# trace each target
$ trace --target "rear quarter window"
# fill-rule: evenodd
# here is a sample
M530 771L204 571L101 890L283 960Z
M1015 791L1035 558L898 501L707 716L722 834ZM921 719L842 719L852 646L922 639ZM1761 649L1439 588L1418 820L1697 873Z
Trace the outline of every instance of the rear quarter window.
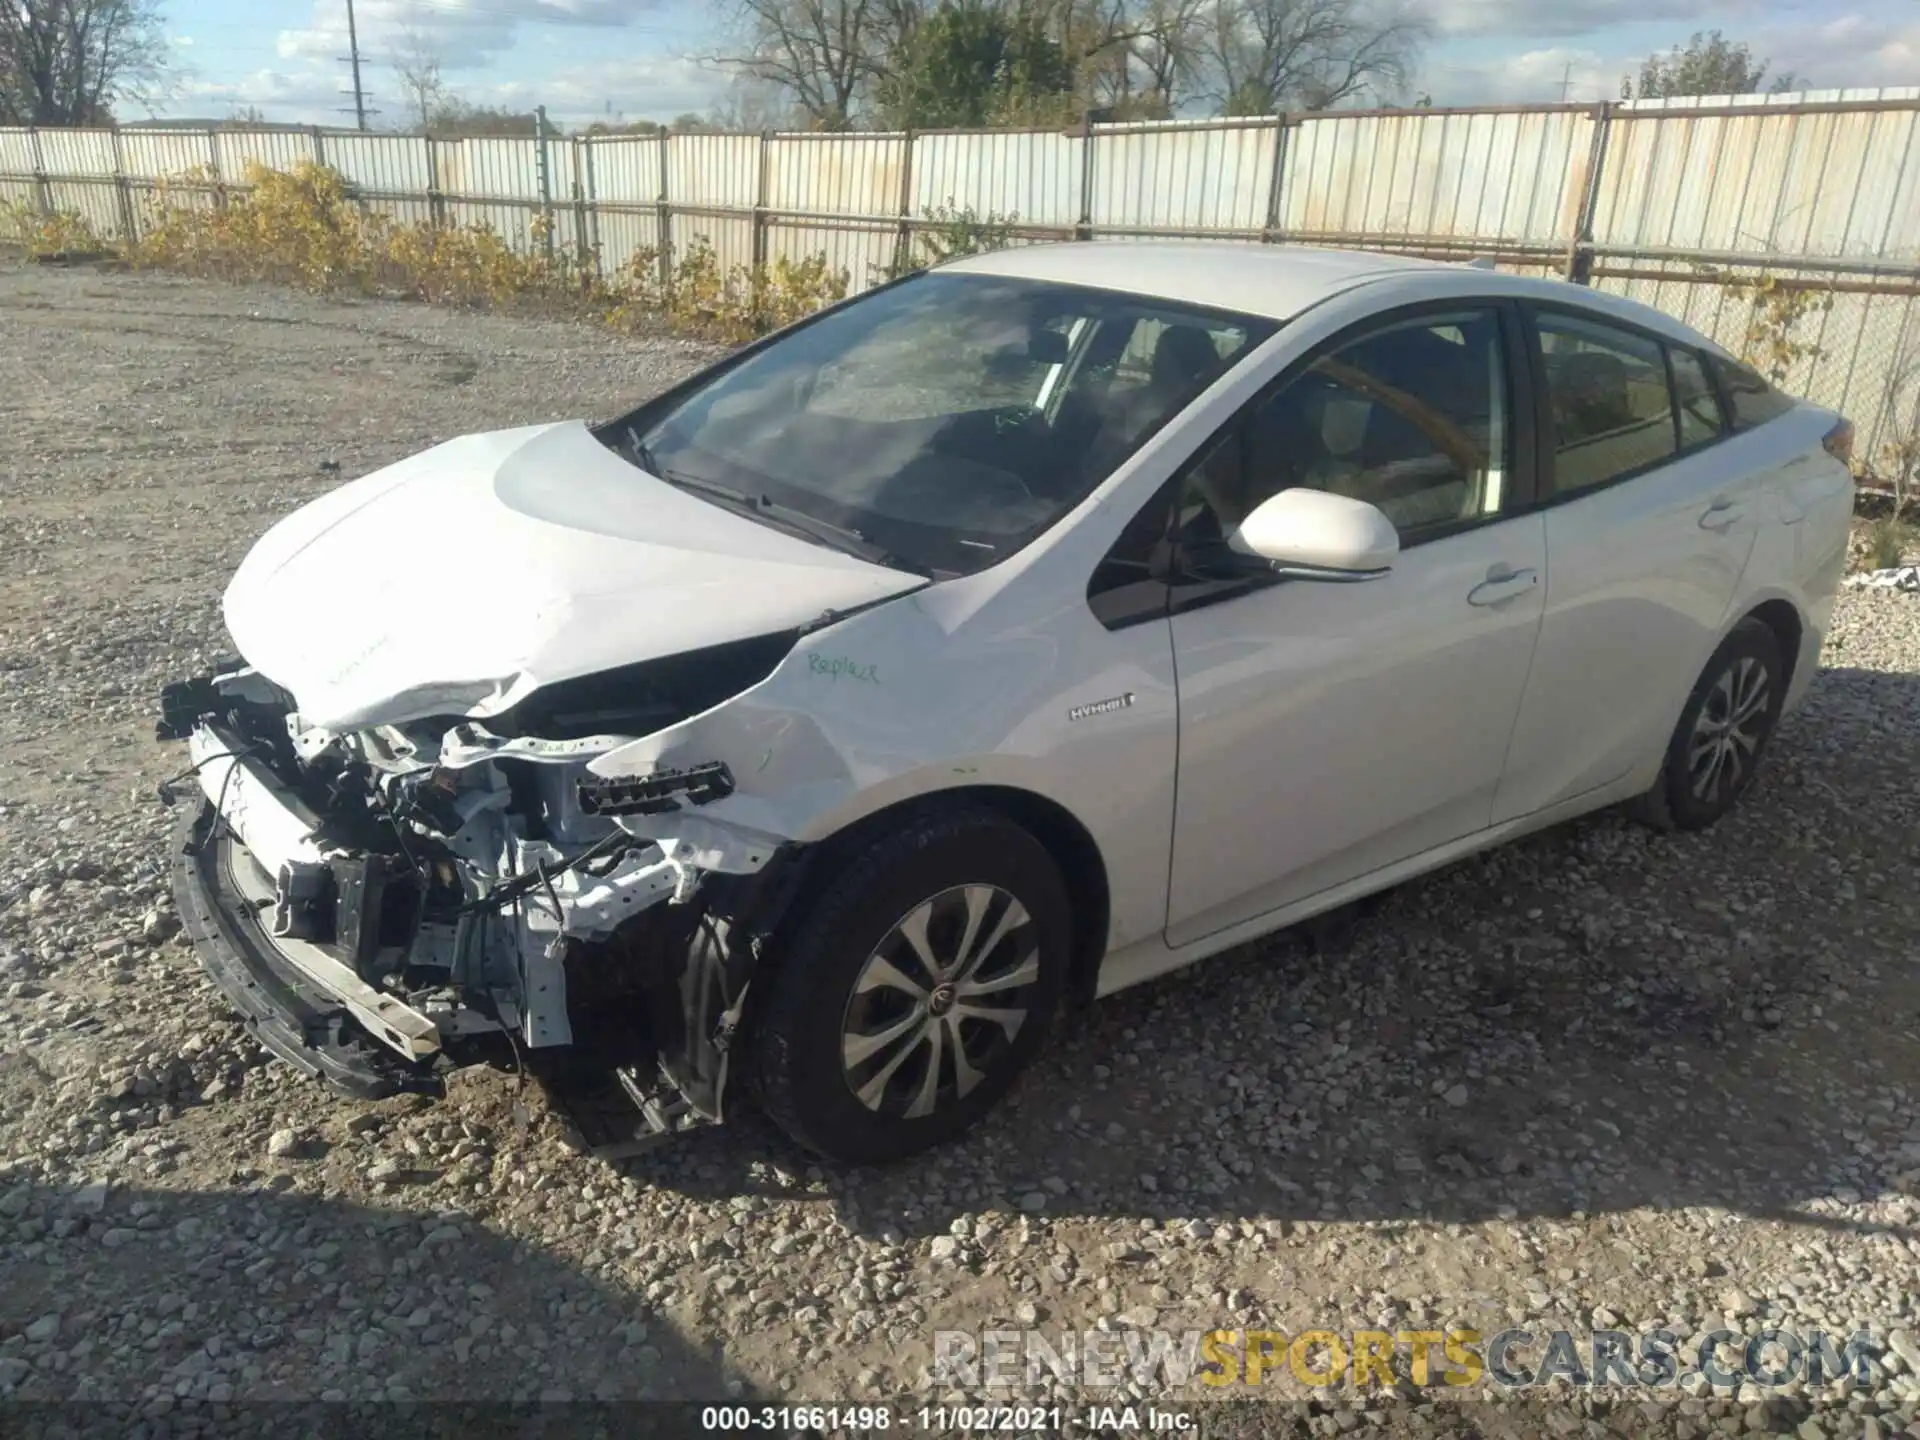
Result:
M1729 403L1731 429L1737 432L1751 429L1788 412L1796 405L1794 399L1770 385L1763 377L1746 365L1714 357L1710 362L1717 373Z

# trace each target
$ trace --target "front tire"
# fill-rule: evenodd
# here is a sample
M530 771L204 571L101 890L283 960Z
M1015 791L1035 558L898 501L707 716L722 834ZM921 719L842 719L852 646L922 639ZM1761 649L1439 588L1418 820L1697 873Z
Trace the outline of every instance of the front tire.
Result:
M1787 680L1779 643L1771 628L1752 618L1742 620L1714 652L1689 696L1670 742L1662 769L1653 787L1631 806L1636 817L1657 829L1697 830L1712 824L1729 811L1749 787L1778 720Z
M1032 834L994 810L973 807L914 815L849 857L791 929L774 957L754 1029L754 1057L760 1100L771 1118L804 1147L835 1161L866 1163L902 1158L949 1139L971 1126L1004 1094L1044 1041L1064 986L1070 951L1070 905L1057 864Z

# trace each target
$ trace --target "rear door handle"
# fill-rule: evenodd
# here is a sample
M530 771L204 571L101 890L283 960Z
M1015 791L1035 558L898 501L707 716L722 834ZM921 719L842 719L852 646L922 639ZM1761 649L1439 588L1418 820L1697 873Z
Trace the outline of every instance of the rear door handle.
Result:
M1478 607L1488 607L1503 604L1527 592L1537 584L1537 573L1535 569L1527 568L1516 570L1501 564L1490 570L1485 580L1470 591L1467 597L1468 604Z
M1742 518L1744 512L1741 506L1727 497L1720 497L1715 499L1698 521L1700 528L1717 531L1724 531L1730 528Z

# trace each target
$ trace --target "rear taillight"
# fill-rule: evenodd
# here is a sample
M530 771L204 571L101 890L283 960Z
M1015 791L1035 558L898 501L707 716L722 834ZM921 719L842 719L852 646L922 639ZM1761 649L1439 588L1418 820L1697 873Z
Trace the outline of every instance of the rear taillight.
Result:
M1823 446L1830 455L1844 464L1850 464L1852 455L1854 440L1854 428L1851 422L1841 417L1837 422L1823 437Z

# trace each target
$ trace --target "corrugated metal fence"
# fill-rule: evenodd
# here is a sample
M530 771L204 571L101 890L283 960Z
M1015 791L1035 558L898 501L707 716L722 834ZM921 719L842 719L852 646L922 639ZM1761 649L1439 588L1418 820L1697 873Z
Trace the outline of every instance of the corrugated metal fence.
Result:
M1920 153L1920 88L1587 105L1362 111L1034 131L819 134L691 134L458 140L312 129L0 130L0 201L81 213L103 237L138 234L160 180L196 171L200 201L243 189L249 161L280 168L315 159L340 171L365 203L409 220L486 223L518 245L534 244L532 219L547 215L553 242L587 253L607 272L645 251L675 252L703 236L728 266L822 253L860 289L900 259L938 206L1014 218L1019 238L1223 238L1361 246L1444 258L1495 257L1502 267L1557 276L1645 299L1739 349L1751 308L1721 280L1767 274L1830 300L1801 323L1816 351L1797 362L1788 387L1854 416L1868 458L1920 416Z

